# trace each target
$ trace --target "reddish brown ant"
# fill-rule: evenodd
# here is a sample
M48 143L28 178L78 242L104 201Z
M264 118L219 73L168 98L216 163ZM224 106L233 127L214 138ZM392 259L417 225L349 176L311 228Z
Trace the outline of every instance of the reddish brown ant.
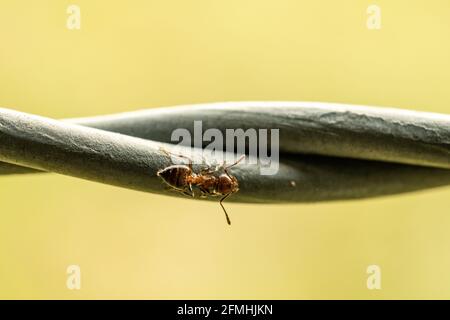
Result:
M186 195L194 197L193 186L198 188L201 193L201 197L212 196L222 196L219 202L225 214L228 224L231 225L231 222L226 210L222 202L229 196L239 190L239 184L237 179L229 173L228 169L238 164L246 155L241 156L237 161L226 167L224 162L222 166L224 173L217 175L214 174L219 171L217 167L213 169L209 165L206 169L202 169L198 174L194 172L192 167L193 163L191 159L183 155L174 155L176 156L188 160L188 165L180 164L172 165L158 171L157 174L169 187ZM168 155L172 155L167 150L161 150Z

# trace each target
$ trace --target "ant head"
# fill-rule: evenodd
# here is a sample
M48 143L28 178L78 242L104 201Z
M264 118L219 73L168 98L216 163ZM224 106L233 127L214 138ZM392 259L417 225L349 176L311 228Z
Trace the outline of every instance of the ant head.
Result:
M233 176L224 173L219 176L218 191L219 193L224 194L228 194L237 192L239 189L239 187L237 179Z

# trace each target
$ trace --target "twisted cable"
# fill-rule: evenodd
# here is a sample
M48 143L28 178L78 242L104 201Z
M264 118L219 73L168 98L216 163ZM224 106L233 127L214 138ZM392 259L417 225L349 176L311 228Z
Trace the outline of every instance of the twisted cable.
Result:
M170 165L172 160L161 150L174 151L171 136L174 129L185 128L194 135L194 121L202 121L203 131L214 127L225 134L225 129L280 129L279 153L279 171L273 176L260 175L259 164L242 163L232 168L232 173L239 181L240 191L231 197L229 201L256 203L309 202L363 198L400 193L448 185L450 181L450 115L396 109L309 102L229 102L151 109L87 118L56 120L7 109L0 110L0 175L53 172L117 186L148 192L176 196L183 196L165 189L156 172ZM202 162L202 149L178 148L176 152L192 154L196 162ZM216 160L207 158L207 162L212 163ZM193 170L200 170L199 164Z

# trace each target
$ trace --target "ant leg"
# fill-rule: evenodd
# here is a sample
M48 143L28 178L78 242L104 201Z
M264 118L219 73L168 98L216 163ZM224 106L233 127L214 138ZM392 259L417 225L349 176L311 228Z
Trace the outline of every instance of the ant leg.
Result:
M211 164L207 161L203 154L202 152L202 164L203 168L200 170L200 174L206 175L207 174L211 174L218 170L214 169L216 168L212 168Z
M221 202L219 202L225 214L228 225L231 225L231 222L226 210L222 203L230 194L231 196L231 193L229 193L225 195L220 201Z
M172 187L167 186L167 187L164 188L165 191L169 191L176 192L180 193L189 197L192 197L193 195L187 191L185 190L176 189Z
M209 164L203 154L204 151L202 149L202 157L201 155L202 159L202 165L207 165L205 166L209 167Z
M189 197L193 197L193 194L186 191L182 191L183 194Z
M215 172L215 170L211 168L203 168L200 172L200 174L211 174Z
M190 196L195 197L195 196L194 192L192 188L192 184L189 184Z
M217 167L217 161L214 166L204 157L203 152L202 154L202 166L204 166L204 168L199 171L203 174L211 174L217 171L218 171Z
M208 190L204 189L206 188L200 187L199 188L201 193L200 197L203 198L207 198L208 194L209 194Z
M182 194L187 196L190 197L194 197L195 194L194 193L192 189L191 185L189 185L188 189L178 189L172 188L172 190L182 193Z
M230 175L228 171L228 169L236 165L245 158L245 155L242 155L237 161L230 165L227 166L226 167L224 162L224 171L230 178Z
M172 189L173 190L182 194L189 197L190 198L194 196L192 192L191 194L188 190Z
M168 151L165 149L161 147L160 150L168 156L175 156L184 159L188 160L188 166L192 171L193 163L192 159L184 155L180 154L178 154L178 155Z

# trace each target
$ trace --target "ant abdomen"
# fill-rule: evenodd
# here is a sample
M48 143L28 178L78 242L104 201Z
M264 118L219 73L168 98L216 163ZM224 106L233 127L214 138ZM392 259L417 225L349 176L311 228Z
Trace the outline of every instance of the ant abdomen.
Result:
M192 175L192 171L189 166L183 165L174 165L167 167L158 171L157 174L159 176L169 185L178 189L184 189L189 183L189 179Z

